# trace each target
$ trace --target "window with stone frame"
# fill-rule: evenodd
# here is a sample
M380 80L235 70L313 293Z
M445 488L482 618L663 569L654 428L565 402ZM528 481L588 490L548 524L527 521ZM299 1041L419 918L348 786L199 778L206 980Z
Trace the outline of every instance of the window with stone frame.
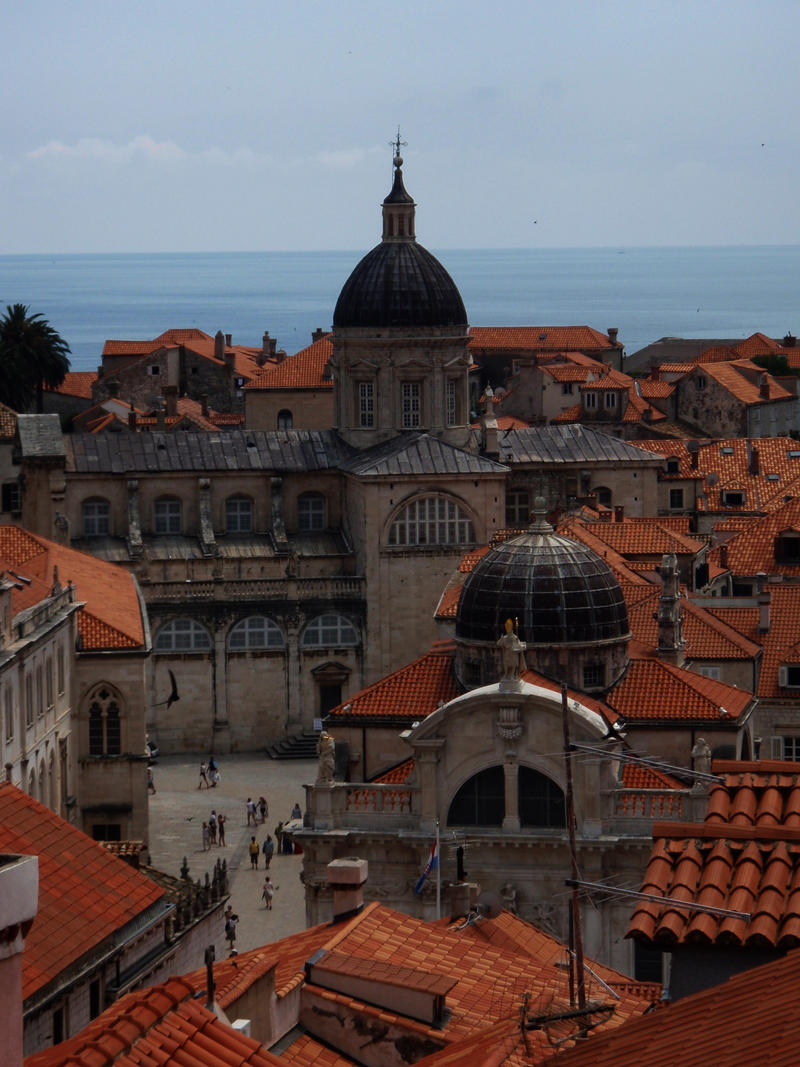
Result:
M237 494L227 498L225 504L226 531L232 534L253 532L254 527L253 510L253 502L251 498L245 495Z
M420 381L401 382L401 424L403 429L412 429L419 428L422 422L421 405L421 396L422 390Z
M505 515L505 523L507 527L516 528L527 526L530 522L530 496L528 490L522 489L509 489L506 494Z
M474 543L475 537L472 520L454 499L442 496L425 496L411 501L397 515L390 526L388 540L389 546L404 547L420 547L450 545L464 545Z
M458 391L457 393L458 384L455 379L449 378L446 382L446 426L455 426L458 422Z
M264 616L251 616L241 620L231 629L228 640L228 646L231 651L259 650L270 649L281 649L285 647L285 641L283 633L278 624L268 617Z
M566 826L565 798L563 792L557 784L540 772L520 764L518 771L518 811L521 827L562 828Z
M88 739L90 756L116 756L122 753L122 740L120 711L117 699L111 688L103 684L97 687L90 695L88 701Z
M493 766L478 772L461 785L450 803L447 819L447 826L460 826L501 827L505 816L505 774L502 766Z
M63 645L60 644L57 649L56 657L57 671L57 691L59 695L63 695L65 690L65 653Z
M190 618L176 618L163 625L158 632L154 646L154 651L163 653L172 652L208 652L212 646L211 638L206 628L194 619Z
M593 410L597 408L597 394L593 391L585 391L583 395L585 409L589 410Z
M616 393L612 391L606 391L604 394L604 405L606 409L613 409L617 407L618 398Z
M307 492L300 495L297 500L297 515L298 531L303 532L320 531L326 529L326 500L324 494L317 492Z
M83 501L81 506L82 520L82 536L88 538L106 536L110 533L110 505L107 499L100 498L91 498Z
M669 490L669 507L672 509L682 509L684 505L684 492L682 488L673 488Z
M358 417L358 426L361 428L373 428L375 424L374 401L375 386L373 381L359 381L357 385Z
M25 678L25 711L26 727L32 727L34 720L34 699L33 676L31 670L27 670Z
M327 613L318 616L308 623L302 635L301 646L305 648L355 647L360 644L358 633L352 623L342 615L331 613Z
M602 663L593 662L584 664L582 673L583 679L583 689L603 686L605 679L605 669Z
M288 409L282 409L277 416L277 430L289 430L293 428L293 413Z
M155 501L154 508L154 527L155 533L160 535L177 534L182 533L182 503L179 498L171 497L163 497Z
M48 656L45 665L45 682L46 704L48 710L54 709L54 682L53 661L52 656Z

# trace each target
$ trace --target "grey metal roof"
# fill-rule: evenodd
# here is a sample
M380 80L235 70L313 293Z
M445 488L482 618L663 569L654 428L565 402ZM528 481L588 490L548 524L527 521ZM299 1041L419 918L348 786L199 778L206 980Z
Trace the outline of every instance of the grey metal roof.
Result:
M17 416L17 431L23 458L63 457L65 453L65 445L58 414L22 414Z
M79 473L110 473L114 474L235 471L262 470L291 472L336 469L352 451L333 431L294 430L276 431L231 430L217 433L200 432L162 433L122 433L111 435L69 435L65 440L68 471Z
M620 462L639 465L650 465L655 461L664 462L654 453L648 452L613 436L582 425L556 426L547 426L505 430L498 435L500 460L509 464L531 463L548 464L557 463L590 465L597 463Z
M354 454L339 465L342 470L358 476L406 475L495 474L505 473L508 468L499 463L476 454L453 446L427 433L406 433L374 447Z

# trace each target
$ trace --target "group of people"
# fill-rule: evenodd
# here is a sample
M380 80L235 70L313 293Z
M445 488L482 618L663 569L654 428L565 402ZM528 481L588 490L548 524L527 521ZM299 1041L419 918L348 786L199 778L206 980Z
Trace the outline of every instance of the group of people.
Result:
M216 787L220 780L220 773L215 758L212 754L207 761L201 761L199 775L198 789L202 788L204 784L208 788Z
M209 850L212 845L226 846L225 833L226 816L222 813L217 813L215 809L212 809L208 820L202 824L202 835L203 851Z
M247 826L251 825L256 826L260 818L261 825L265 822L268 815L268 804L263 794L256 802L250 797L247 798L246 805Z
M275 848L272 836L268 834L260 849L255 836L251 836L248 848L250 859L252 869L257 869L260 851L264 854L265 868L268 871Z

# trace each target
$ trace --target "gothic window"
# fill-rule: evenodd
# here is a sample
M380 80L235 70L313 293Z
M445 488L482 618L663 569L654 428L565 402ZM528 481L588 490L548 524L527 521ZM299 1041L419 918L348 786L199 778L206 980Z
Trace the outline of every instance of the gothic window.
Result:
M303 648L349 647L356 647L360 643L357 631L350 621L343 616L336 614L331 613L318 616L307 625L304 631L301 643Z
M101 685L89 696L89 724L88 735L90 756L111 756L120 755L122 750L120 712L116 697L108 687Z
M516 528L529 525L530 515L529 494L527 490L513 489L506 493L505 524L509 527Z
M211 640L208 632L200 623L190 618L178 618L167 623L159 630L155 644L155 652L204 652L211 649Z
M110 506L107 500L100 498L93 498L82 501L82 527L83 537L87 538L105 536L110 533Z
M48 709L54 708L53 663L52 657L48 657L46 662L45 669L46 704Z
M230 632L228 643L229 649L234 650L265 649L279 649L285 646L283 634L279 626L270 618L263 616L250 616L237 623Z
M388 541L391 546L463 545L474 542L475 537L472 521L455 500L444 497L428 496L411 501L395 518L390 528Z
M450 805L447 820L447 826L501 826L505 815L505 779L503 766L493 766L482 771L467 780L458 790Z
M298 520L298 531L307 532L325 529L326 521L325 497L321 493L313 492L308 492L300 495L297 500Z
M372 428L374 425L374 383L371 381L363 381L358 383L358 425L362 428Z
M235 495L227 498L226 503L226 529L228 533L251 533L253 529L253 503L250 498L242 495Z
M180 534L182 530L182 507L181 502L178 498L170 497L165 497L155 501L154 512L155 534Z
M278 412L277 419L277 430L289 430L293 428L293 416L291 411L287 409L283 409Z
M421 424L421 384L417 382L402 382L401 387L401 424L404 429L411 429L418 428Z
M518 772L518 809L521 827L563 828L566 824L564 793L551 779L531 768L520 766Z

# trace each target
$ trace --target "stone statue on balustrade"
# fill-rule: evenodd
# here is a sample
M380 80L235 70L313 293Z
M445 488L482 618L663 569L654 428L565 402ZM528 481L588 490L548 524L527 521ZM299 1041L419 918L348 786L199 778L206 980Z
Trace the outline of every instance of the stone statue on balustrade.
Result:
M332 784L334 780L335 760L335 742L332 736L323 730L320 734L317 745L318 765L317 785Z

